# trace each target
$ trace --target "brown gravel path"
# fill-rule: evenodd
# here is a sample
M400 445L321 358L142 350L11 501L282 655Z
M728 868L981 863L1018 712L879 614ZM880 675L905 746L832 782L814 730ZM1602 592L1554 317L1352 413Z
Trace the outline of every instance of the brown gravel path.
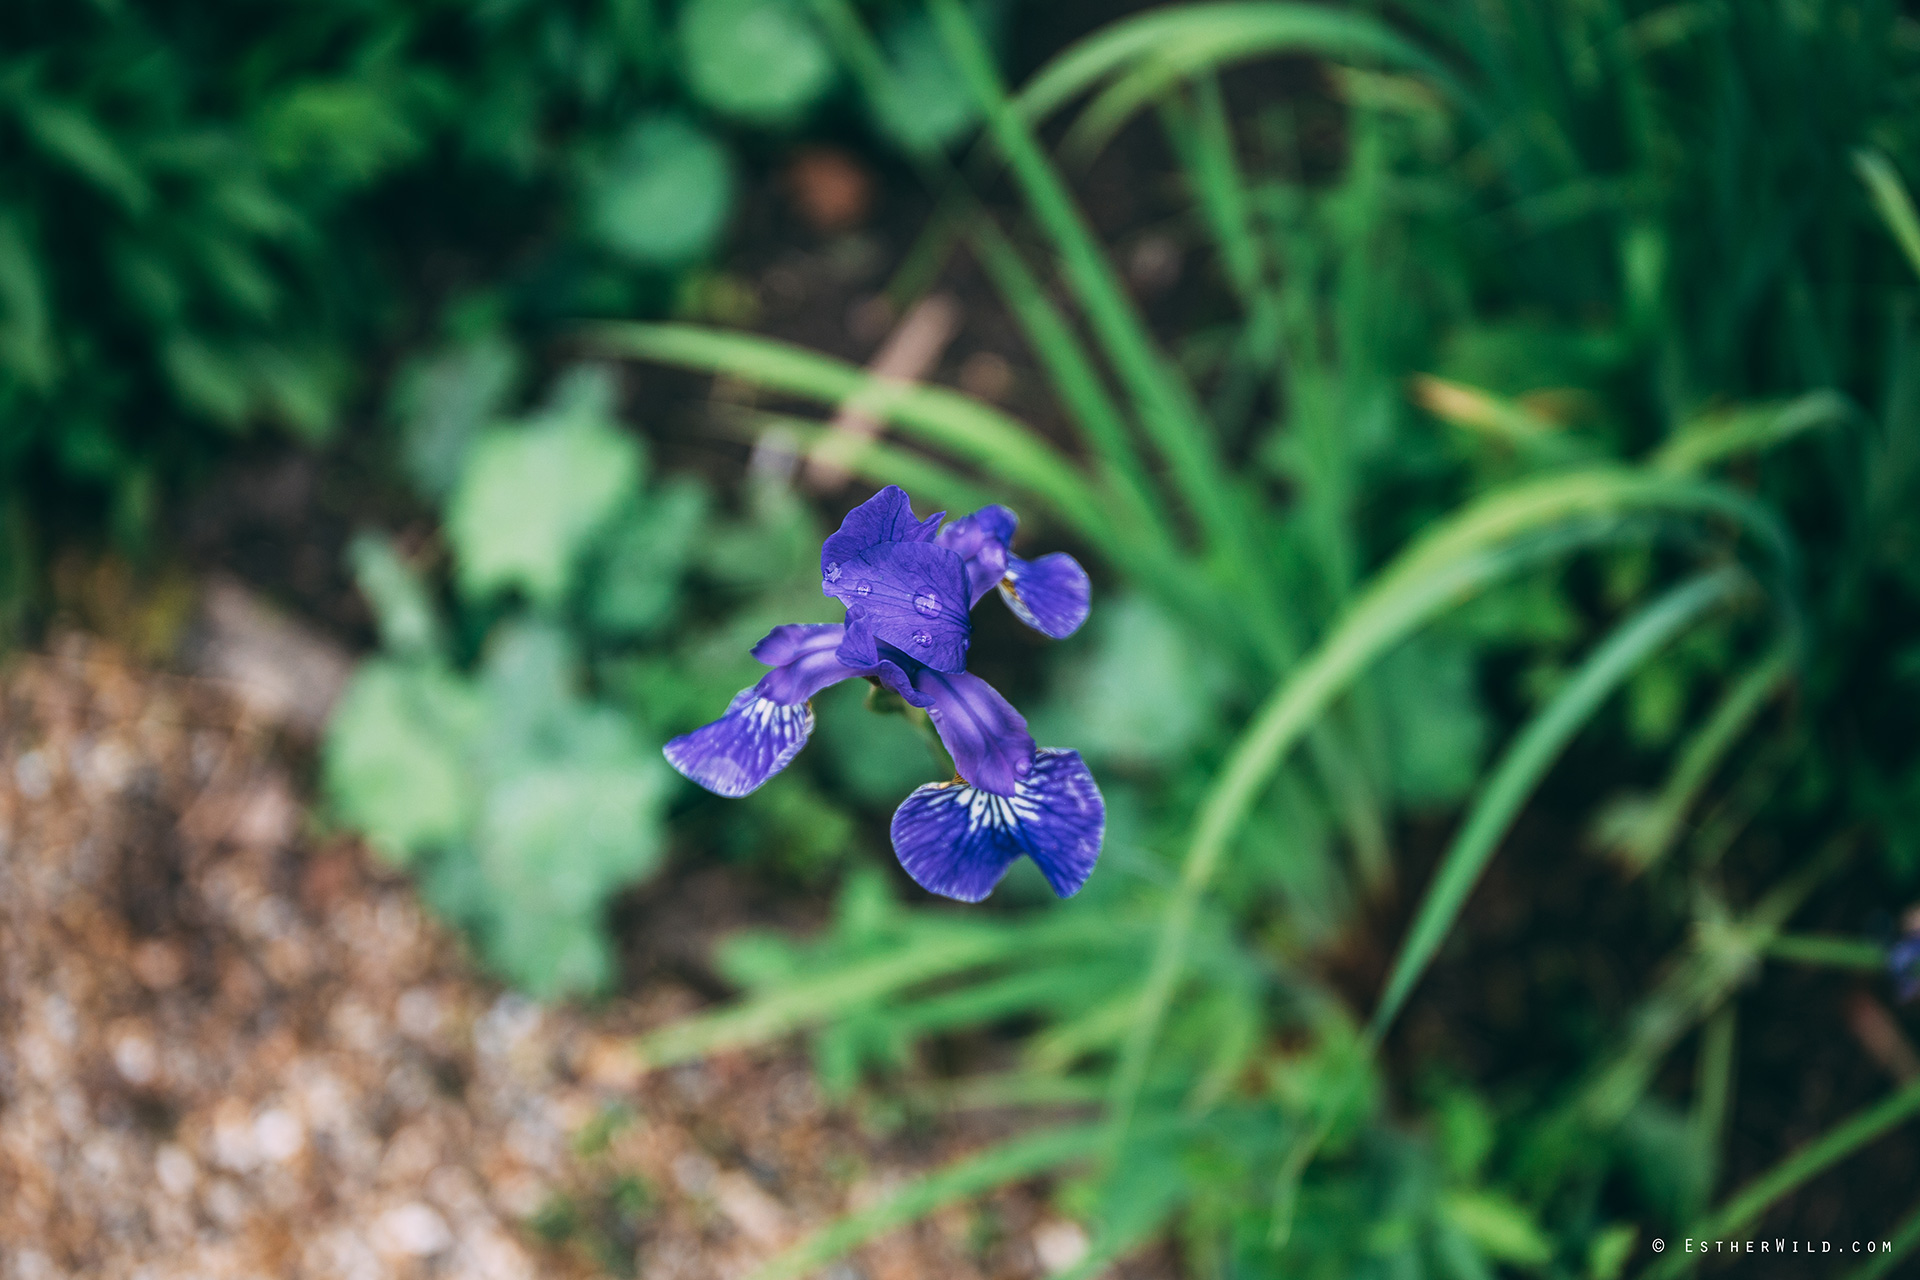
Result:
M354 841L314 832L275 732L208 683L142 672L99 643L69 635L47 656L15 657L0 677L0 1273L6 1280L459 1277L502 1280L598 1275L737 1277L803 1231L969 1145L959 1131L876 1138L820 1104L799 1059L736 1057L644 1077L625 1048L632 1033L694 1006L687 991L664 986L587 1011L541 1009L476 975L453 938L422 913L405 881L372 864ZM827 1273L837 1280L1028 1277L1071 1256L1074 1228L1048 1217L1037 1193L1017 1190L883 1239Z

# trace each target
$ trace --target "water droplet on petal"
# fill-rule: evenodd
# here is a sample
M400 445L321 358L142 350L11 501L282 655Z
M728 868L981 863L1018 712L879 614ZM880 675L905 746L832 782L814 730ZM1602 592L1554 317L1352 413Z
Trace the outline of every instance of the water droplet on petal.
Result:
M837 581L841 574L841 567L838 562L828 564L824 575L826 580L829 582Z
M919 613L927 617L936 617L940 611L938 598L930 593L923 593L916 596L913 601L914 606Z
M1017 777L1025 778L1032 770L1032 761L1030 757L1017 760L1013 766L1013 770Z
M914 644L924 647L930 645L931 641L930 633L923 631L914 632L911 638Z
M856 583L853 590L856 595L864 597L871 593L872 587L869 582L862 581Z

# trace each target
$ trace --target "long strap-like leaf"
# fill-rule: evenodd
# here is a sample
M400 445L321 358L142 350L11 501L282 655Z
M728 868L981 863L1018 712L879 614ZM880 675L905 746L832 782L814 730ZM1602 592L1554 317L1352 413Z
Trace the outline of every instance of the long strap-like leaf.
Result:
M1753 1180L1689 1235L1696 1239L1716 1240L1730 1238L1744 1231L1779 1199L1899 1125L1920 1114L1920 1083L1911 1084L1840 1123L1816 1140L1799 1148L1771 1169ZM1648 1280L1660 1280L1681 1274L1699 1259L1677 1250L1648 1273Z
M1017 421L963 395L940 387L884 380L847 363L778 340L691 325L606 323L586 327L585 339L608 354L656 361L711 373L724 373L761 387L831 403L855 403L864 413L900 425L930 444L973 462L1004 482L1039 495L1086 536L1095 541L1127 540L1107 519L1106 506L1071 462Z
M1418 911L1390 975L1369 1029L1376 1040L1384 1034L1449 932L1475 883L1526 801L1579 729L1591 718L1604 700L1643 662L1704 615L1740 595L1752 582L1742 569L1728 568L1704 574L1676 587L1629 619L1592 653L1546 707L1528 723L1506 751L1441 860L1438 871Z
M1553 551L1618 536L1618 526L1607 522L1636 513L1721 516L1741 523L1783 558L1787 555L1783 534L1738 494L1711 484L1612 468L1562 474L1497 491L1466 507L1404 552L1358 597L1332 632L1279 686L1243 732L1202 802L1174 896L1168 905L1140 999L1139 1012L1116 1069L1110 1119L1116 1149L1129 1124L1151 1051L1180 975L1197 908L1232 838L1292 747L1320 715L1370 664L1434 617ZM1558 526L1563 536L1558 541L1543 536Z

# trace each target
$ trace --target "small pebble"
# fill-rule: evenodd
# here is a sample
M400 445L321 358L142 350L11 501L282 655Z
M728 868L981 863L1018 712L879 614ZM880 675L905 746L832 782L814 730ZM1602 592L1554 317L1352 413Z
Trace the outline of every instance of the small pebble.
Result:
M377 1236L391 1251L414 1257L426 1257L443 1252L453 1244L453 1237L445 1220L435 1209L415 1200L388 1210L380 1216L376 1225Z
M198 1176L197 1166L190 1155L179 1146L170 1143L162 1146L155 1155L155 1175L159 1184L168 1194L177 1198L184 1198L193 1190Z
M285 1163L298 1154L305 1146L305 1130L300 1120L284 1109L274 1108L262 1112L254 1121L253 1136L255 1147L263 1158L274 1163Z
M1089 1242L1084 1230L1074 1223L1061 1219L1042 1223L1033 1233L1033 1246L1035 1254L1047 1272L1056 1273L1070 1269L1081 1261L1087 1254Z
M117 1035L112 1046L112 1056L116 1070L126 1082L141 1089L153 1083L158 1073L158 1054L152 1040L143 1031L129 1030Z
M31 750L24 753L16 760L13 772L16 785L23 796L30 800L42 799L50 792L52 784L52 773L44 753L38 750Z

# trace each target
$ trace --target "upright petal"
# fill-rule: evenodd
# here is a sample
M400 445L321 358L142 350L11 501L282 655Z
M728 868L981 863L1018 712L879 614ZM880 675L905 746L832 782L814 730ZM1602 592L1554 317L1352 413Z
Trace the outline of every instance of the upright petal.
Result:
M932 540L945 513L940 511L924 521L917 521L913 515L909 497L900 487L889 485L848 513L839 529L825 540L822 550L821 567L823 582L829 595L834 594L832 587L840 578L847 563L885 543L899 542L920 543Z
M1017 517L1007 507L997 504L982 509L949 524L938 533L936 541L961 556L966 565L972 603L977 603L1004 575L1008 559L1008 549L1017 525Z
M1045 749L1037 752L1033 767L1011 796L1000 796L958 783L922 785L903 802L892 819L891 834L896 854L911 877L929 891L967 902L978 902L989 894L1017 856L1031 856L1058 897L1070 897L1082 887L1097 861L1104 835L1104 804L1093 778L1076 751Z
M1021 715L982 678L965 672L947 673L926 668L909 667L913 688L928 699L928 714L962 777L975 788L1003 797L1016 795L1020 782L1033 768L1034 742Z
M960 555L966 566L972 603L977 603L991 588L998 586L1004 600L1021 621L1055 639L1064 639L1078 629L1090 610L1090 582L1083 568L1070 556L1057 552L1029 562L1011 554L1010 546L1018 520L1008 508L995 504L957 520L940 530L935 541Z
M669 742L663 750L667 759L679 772L710 791L735 798L752 792L789 763L806 742L814 726L814 716L807 699L833 683L865 672L845 665L836 655L846 629L838 625L793 625L777 627L752 650L756 658L774 667L757 684L736 694L722 718Z
M1074 633L1087 618L1090 608L1090 580L1082 567L1066 553L1052 553L1031 562L1009 555L1005 572L998 584L1003 599L1021 621L1055 639L1063 639Z
M954 552L929 543L887 542L838 564L839 578L824 583L825 592L847 604L847 632L839 651L841 659L852 666L869 667L878 660L876 642L889 644L915 661L947 672L963 670L971 630L964 563Z

